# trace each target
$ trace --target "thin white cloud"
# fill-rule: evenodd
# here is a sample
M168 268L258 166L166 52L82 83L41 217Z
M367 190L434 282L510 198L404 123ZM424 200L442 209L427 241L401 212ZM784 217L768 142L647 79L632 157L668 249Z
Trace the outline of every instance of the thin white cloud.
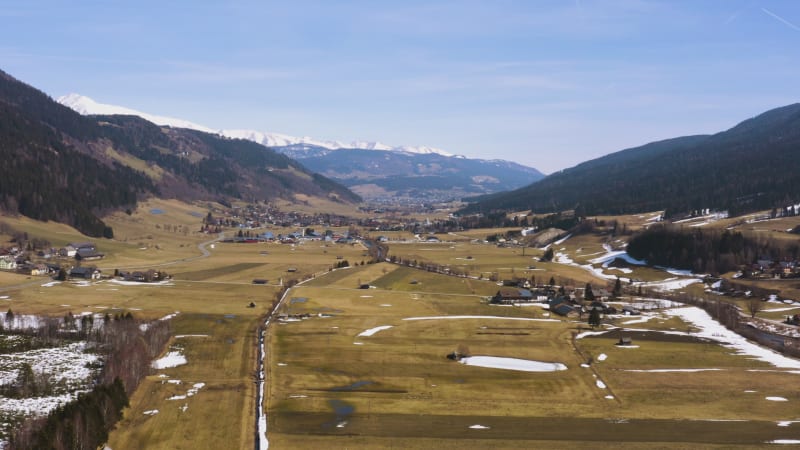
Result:
M778 15L767 9L762 7L761 10L766 14L770 16L780 22L795 30L796 31L800 31L800 27L797 26L791 22Z

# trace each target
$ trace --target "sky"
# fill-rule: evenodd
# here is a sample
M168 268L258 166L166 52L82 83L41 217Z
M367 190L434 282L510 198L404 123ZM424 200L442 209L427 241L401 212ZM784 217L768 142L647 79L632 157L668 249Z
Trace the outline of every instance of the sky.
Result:
M0 0L0 69L54 97L76 92L102 102L187 120L216 129L249 129L337 141L368 140L394 145L429 146L475 158L512 160L551 173L618 150L677 136L720 132L766 110L800 101L800 2L792 0L669 0L548 1L544 0L408 0L230 1Z

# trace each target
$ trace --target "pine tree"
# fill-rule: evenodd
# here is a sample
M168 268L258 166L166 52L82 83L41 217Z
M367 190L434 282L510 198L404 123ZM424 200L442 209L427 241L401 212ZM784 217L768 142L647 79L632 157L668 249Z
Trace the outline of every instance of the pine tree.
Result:
M584 300L589 301L591 301L590 302L595 300L595 296L593 292L592 287L590 283L586 283L584 294Z
M596 308L591 308L588 320L588 324L593 328L594 328L600 325L601 321L600 313L598 309Z

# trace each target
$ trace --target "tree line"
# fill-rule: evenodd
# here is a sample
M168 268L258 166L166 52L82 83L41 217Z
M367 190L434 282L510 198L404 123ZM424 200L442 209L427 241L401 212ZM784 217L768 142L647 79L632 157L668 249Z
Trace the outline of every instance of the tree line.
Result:
M800 254L800 246L796 243L783 244L774 239L746 236L736 231L725 230L721 232L714 230L704 230L699 228L685 229L678 226L666 224L657 224L633 235L628 244L627 251L634 258L646 260L648 264L688 270L698 273L706 273L717 274L737 270L743 265L755 262L759 258L780 259L786 257L797 258Z

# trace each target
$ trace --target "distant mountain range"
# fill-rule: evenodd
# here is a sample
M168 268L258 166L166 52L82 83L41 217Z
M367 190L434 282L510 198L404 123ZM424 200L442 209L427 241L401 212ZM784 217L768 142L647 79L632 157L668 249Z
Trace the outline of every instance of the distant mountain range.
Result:
M72 93L58 98L58 102L84 115L111 115L115 114L128 115L136 115L156 124L179 128L186 128L211 133L215 133L230 138L250 140L268 147L283 147L299 145L307 145L330 150L347 149L379 150L386 151L398 151L419 154L438 154L446 156L454 156L444 151L433 147L417 146L390 146L379 142L361 141L344 142L319 140L309 137L295 137L283 134L240 129L230 129L214 130L205 126L181 119L150 114L121 106L100 103L86 96Z
M110 236L114 233L100 218L102 213L134 206L139 199L149 196L176 197L186 200L203 199L226 201L237 198L251 200L291 199L298 194L344 202L359 202L360 198L342 185L308 170L293 159L248 140L223 138L216 134L183 128L164 128L133 115L108 115L84 116L54 101L43 93L0 70L0 156L4 162L0 167L0 209L42 220L53 220L69 224L90 236Z
M312 170L347 186L367 200L394 202L414 202L455 199L461 197L515 189L542 178L543 174L535 169L508 161L473 159L425 146L390 146L379 142L357 141L346 143L335 141L323 141L308 137L299 138L277 133L269 133L250 130L215 130L185 120L149 114L118 106L99 103L90 98L76 94L70 94L57 99L60 103L82 114L117 114L136 115L156 124L202 131L236 139L244 139L259 143L300 161Z
M575 209L578 214L620 214L659 210L666 210L668 216L706 209L727 210L732 214L782 207L795 203L800 199L800 103L771 110L745 121L726 131L711 135L688 136L661 141L607 155L559 172L518 190L476 198L463 212L525 210L548 212Z

